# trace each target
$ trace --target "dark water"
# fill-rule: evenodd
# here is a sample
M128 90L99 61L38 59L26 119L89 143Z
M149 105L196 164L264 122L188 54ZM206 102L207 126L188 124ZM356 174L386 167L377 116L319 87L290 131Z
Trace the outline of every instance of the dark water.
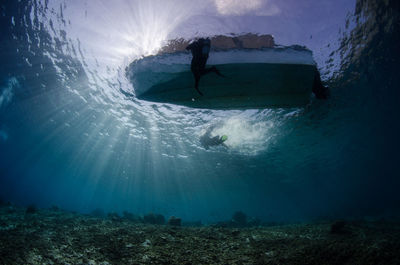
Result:
M118 1L112 4L69 1L1 1L0 68L0 194L2 198L23 205L34 203L42 207L53 205L82 212L89 212L96 208L119 212L126 210L139 214L150 212L180 216L187 220L201 220L207 222L228 219L234 211L241 210L250 215L273 221L309 220L321 217L390 217L399 215L400 160L399 89L399 2L395 0L346 2L312 1L297 4L290 0L275 4L269 17L253 13L228 15L216 13L194 2ZM331 98L327 101L314 100L309 106L298 109L276 109L229 111L197 110L169 105L147 103L135 99L134 90L125 73L125 67L134 59L154 52L165 39L178 36L192 37L207 34L253 31L264 33L273 33L277 43L306 45L312 49L325 80L331 88ZM209 124L221 124L221 133L229 132L228 149L218 148L206 151L200 146L199 137Z

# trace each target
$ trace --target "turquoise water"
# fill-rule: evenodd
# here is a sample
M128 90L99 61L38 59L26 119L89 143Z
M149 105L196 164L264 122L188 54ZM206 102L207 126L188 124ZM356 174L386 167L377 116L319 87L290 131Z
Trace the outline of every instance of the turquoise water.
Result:
M206 222L227 220L236 209L268 221L291 221L330 218L387 217L399 215L399 117L399 80L397 67L399 60L399 4L395 1L368 1L346 2L314 1L299 4L295 1L271 2L270 13L261 14L243 8L242 13L227 14L231 9L222 10L190 1L116 1L111 4L94 2L46 1L19 2L10 0L1 2L0 66L0 197L24 205L34 203L42 208L57 205L63 208L87 213L96 208L120 212L127 210L137 214L153 212ZM164 40L179 36L190 37L244 31L274 34L276 42L283 45L304 44L312 50L325 81L331 88L331 98L327 101L312 100L311 104L302 108L231 110L216 110L194 109L165 104L155 104L135 99L133 86L126 74L126 67L135 59L154 53ZM211 124L219 124L216 134L228 134L227 149L218 147L206 150L200 145L199 138Z

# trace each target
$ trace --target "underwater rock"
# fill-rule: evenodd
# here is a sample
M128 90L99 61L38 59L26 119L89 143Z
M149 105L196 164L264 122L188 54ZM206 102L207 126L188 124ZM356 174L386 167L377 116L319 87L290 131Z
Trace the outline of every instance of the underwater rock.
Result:
M220 221L222 222L218 222L212 226L219 228L225 228L230 227L232 226L232 222L230 221Z
M127 220L129 221L136 222L140 222L141 220L142 219L138 216L134 214L127 211L123 211L122 216L122 218Z
M165 224L165 217L163 215L159 214L156 214L150 213L146 215L143 218L144 223L149 224L156 224L161 225Z
M32 204L28 206L26 210L26 214L33 214L37 212L38 211L37 207L33 204Z
M230 228L247 227L268 226L274 226L278 224L279 223L271 222L263 222L258 218L248 218L246 214L240 211L238 211L233 214L231 220L218 222L212 226L223 228Z
M9 214L15 213L16 211L15 207L14 207L11 205L10 205L6 208L6 212Z
M171 216L168 221L168 225L175 226L181 226L181 218L175 217L176 216Z
M231 232L232 236L236 236L235 237L239 235L240 234L240 230L236 229L232 230L232 234Z
M111 212L107 214L107 217L112 221L122 221L122 218L120 217L118 213L114 212Z
M348 231L344 228L346 228L346 222L344 221L337 221L333 223L330 228L330 233L333 234L344 234Z
M257 226L261 225L261 220L258 218L249 218L251 219L247 222L247 226L254 227L252 226Z
M151 245L151 241L148 239L146 239L141 245L144 247L150 247Z
M93 210L90 214L91 216L99 218L103 218L105 217L105 213L103 209L99 208L97 208Z
M262 222L260 225L267 227L274 226L284 225L285 224L284 222L268 221L266 222Z
M50 208L51 211L57 211L55 212L60 211L60 208L56 205L52 205Z
M182 222L182 226L195 227L201 227L203 225L201 221L184 221L186 222Z
M247 215L245 214L241 211L238 211L233 214L232 219L233 224L237 226L243 227L247 225Z

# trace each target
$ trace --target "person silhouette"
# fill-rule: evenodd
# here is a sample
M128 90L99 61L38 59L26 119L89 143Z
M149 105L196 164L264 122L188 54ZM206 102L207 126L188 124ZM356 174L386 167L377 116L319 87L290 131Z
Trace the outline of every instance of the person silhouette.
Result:
M211 136L211 133L216 126L214 125L215 126L210 126L207 130L205 134L200 137L200 142L205 149L208 150L210 146L216 146L221 145L227 148L227 146L224 142L228 139L228 136L226 135L218 136L220 135L215 136Z
M210 39L208 38L204 39L203 37L192 43L185 48L191 51L193 57L191 61L191 70L194 76L195 80L195 88L197 92L201 95L203 95L199 88L199 82L201 77L211 72L213 72L222 77L224 77L215 66L206 69L206 63L208 59L211 45Z

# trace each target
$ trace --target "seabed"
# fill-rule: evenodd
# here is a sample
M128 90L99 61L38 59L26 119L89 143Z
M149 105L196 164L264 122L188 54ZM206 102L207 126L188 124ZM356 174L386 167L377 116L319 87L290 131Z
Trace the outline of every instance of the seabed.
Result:
M57 208L49 209L37 209L31 212L24 207L9 206L0 207L0 264L171 264L324 264L400 264L400 223L386 220L366 221L328 221L309 223L286 224L238 228L234 227L223 227L223 225L191 226L153 225L140 223L115 216L100 218L61 210Z

